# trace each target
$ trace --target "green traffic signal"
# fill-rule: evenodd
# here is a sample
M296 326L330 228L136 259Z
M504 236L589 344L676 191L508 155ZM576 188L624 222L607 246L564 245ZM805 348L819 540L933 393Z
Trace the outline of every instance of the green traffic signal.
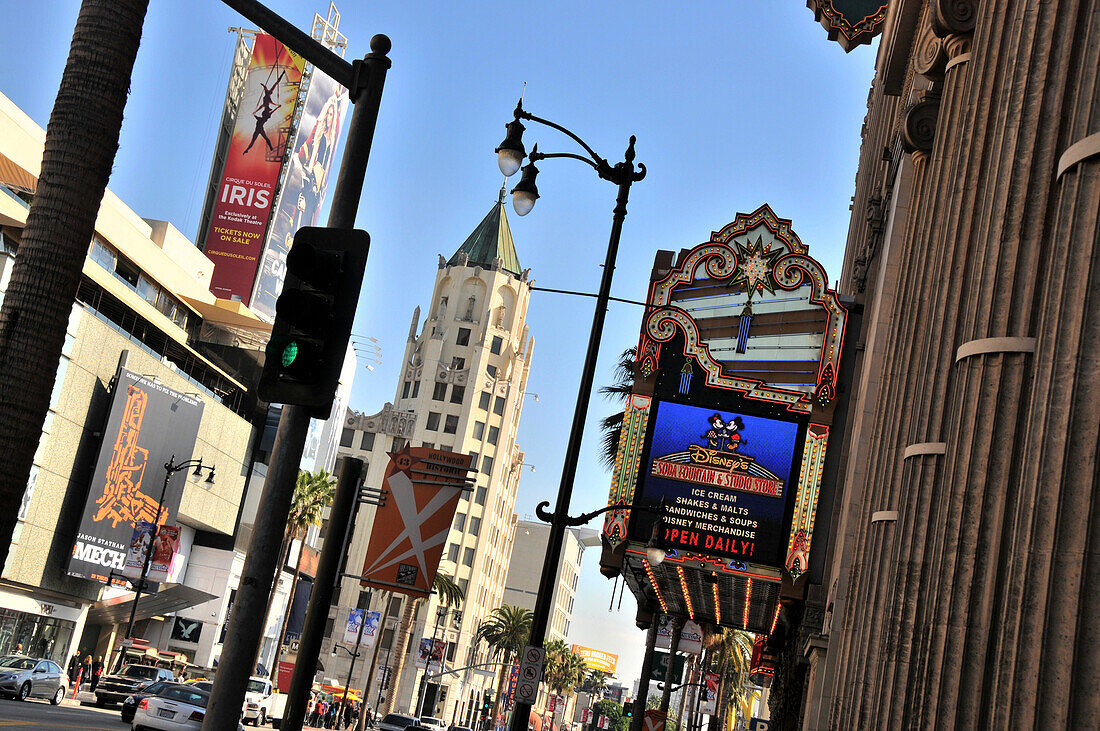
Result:
M290 341L282 350L281 361L282 367L288 367L292 365L298 356L298 345L296 341Z

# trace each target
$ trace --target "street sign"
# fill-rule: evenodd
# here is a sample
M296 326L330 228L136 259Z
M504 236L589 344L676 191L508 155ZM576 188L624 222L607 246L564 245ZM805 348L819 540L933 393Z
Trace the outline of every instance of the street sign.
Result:
M671 676L668 672L668 668L670 663L670 653L655 650L653 656L653 660L650 677L653 681L664 682L680 683L683 676L684 660L683 656L677 655L671 660L672 668Z
M516 692L516 697L518 701L526 703L533 703L537 697L538 689L538 682L521 681L517 683Z

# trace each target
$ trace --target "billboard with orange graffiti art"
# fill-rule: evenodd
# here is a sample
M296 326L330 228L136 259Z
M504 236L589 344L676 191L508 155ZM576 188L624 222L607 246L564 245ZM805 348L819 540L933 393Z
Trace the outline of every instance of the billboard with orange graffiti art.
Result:
M112 572L120 581L136 525L143 523L174 524L186 478L186 471L174 474L165 489L158 522L158 504L165 477L164 464L172 459L177 463L189 460L193 452L203 411L204 402L122 368L116 377L106 428L67 571L69 575L106 582Z

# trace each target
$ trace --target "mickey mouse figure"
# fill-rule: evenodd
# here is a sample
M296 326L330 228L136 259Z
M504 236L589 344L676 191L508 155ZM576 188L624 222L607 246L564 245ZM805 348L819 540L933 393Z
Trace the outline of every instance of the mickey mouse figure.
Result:
M729 425L724 422L720 414L716 413L708 420L712 427L703 435L710 448L715 450L722 449L730 435Z
M726 423L726 443L725 450L731 452L736 452L741 443L748 443L743 438L740 432L744 429L744 424L742 420L739 416L735 416L732 421Z

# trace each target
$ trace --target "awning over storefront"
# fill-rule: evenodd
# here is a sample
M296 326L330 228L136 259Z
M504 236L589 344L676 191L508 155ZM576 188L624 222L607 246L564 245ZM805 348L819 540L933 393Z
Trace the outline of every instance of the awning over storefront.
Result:
M182 610L217 598L216 596L183 584L164 584L159 592L151 594L143 594L137 604L136 620L140 620ZM89 611L87 619L88 624L120 624L128 621L133 604L134 594L128 594L97 602Z
M37 184L37 178L33 175L4 155L0 153L0 183L10 187L19 189L31 194L36 190Z

